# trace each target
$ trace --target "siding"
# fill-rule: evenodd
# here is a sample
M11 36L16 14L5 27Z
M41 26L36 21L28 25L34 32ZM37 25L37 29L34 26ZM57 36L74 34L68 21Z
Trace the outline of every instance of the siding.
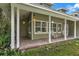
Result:
M79 37L79 20L77 23L77 28L76 26L77 30L77 37Z

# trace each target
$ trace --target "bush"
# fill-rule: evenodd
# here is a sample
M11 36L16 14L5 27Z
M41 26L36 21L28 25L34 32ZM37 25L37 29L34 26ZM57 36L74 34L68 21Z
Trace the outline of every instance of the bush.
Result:
M0 48L5 48L9 47L10 42L9 41L9 35L1 35L0 38Z
M9 28L10 30L10 25L9 21L10 21L6 15L4 14L2 9L0 7L0 48L4 48L9 47L10 41L10 31Z
M8 48L4 49L0 49L0 57L1 55L4 56L18 56L23 55L21 52L21 51L14 49L16 50L6 49Z

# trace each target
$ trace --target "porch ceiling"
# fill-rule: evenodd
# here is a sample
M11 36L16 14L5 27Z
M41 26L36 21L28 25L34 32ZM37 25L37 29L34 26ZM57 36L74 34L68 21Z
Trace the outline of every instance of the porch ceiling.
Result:
M19 8L24 10L33 12L41 14L48 15L59 18L66 19L73 21L76 21L74 20L79 21L79 18L75 17L65 14L55 11L49 9L43 8L30 4L27 4L23 3L25 4L18 3L20 4L16 3L18 4L14 3L15 4L11 4L11 5Z

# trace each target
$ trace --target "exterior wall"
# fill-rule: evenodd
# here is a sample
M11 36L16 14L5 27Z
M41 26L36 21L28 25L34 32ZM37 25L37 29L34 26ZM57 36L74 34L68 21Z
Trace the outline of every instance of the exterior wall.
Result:
M68 19L68 26L69 30L68 28L69 32L68 30L69 34L67 35L72 36L74 35L74 21L69 21Z
M21 17L20 20L20 37L23 38L31 39L31 33L29 31L29 26L30 28L29 22L31 22L31 13L29 16L26 12L26 10L24 15L26 16L24 18L22 14L21 16L21 14L20 12ZM19 11L22 12L24 11ZM29 11L28 13L30 13ZM28 15L25 15L26 14Z
M27 22L26 19L21 19L20 22L20 36L22 37L26 37L27 35ZM24 20L26 23L24 25L23 22Z
M79 37L79 21L77 21L77 26L76 24L77 28L76 26L77 30L76 28L77 32L76 30L78 39Z

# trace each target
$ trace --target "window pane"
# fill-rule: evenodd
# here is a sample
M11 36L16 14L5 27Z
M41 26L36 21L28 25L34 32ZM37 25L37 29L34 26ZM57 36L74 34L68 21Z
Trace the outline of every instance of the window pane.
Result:
M54 23L52 23L52 31L55 32L56 32L56 24Z
M36 27L36 32L41 32L40 27Z
M42 22L42 27L46 27L46 22Z
M46 28L42 28L42 32L46 32Z
M41 22L36 22L36 27L40 26L41 24Z
M46 22L42 22L42 32L46 32Z
M37 30L34 32L41 32L41 22L37 22L36 20L35 30Z
M53 27L56 27L56 25L57 24L53 23Z
M53 28L53 32L56 32L56 28Z
M61 32L61 24L58 24L58 32Z

